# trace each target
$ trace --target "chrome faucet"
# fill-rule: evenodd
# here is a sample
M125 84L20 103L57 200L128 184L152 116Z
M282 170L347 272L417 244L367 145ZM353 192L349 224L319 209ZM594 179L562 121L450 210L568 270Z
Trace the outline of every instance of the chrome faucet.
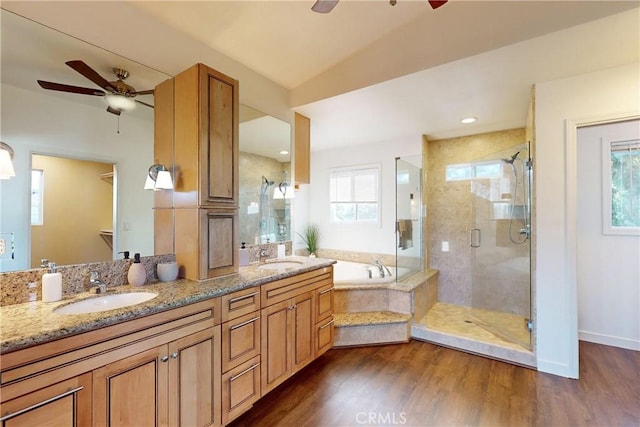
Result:
M377 268L379 272L380 278L383 278L387 276L392 276L390 269L379 260L378 259L374 259L371 264L373 266Z
M95 288L95 293L98 294L106 293L106 284L99 279L99 273L95 271L91 271L93 272L90 272L90 281L89 279L90 284L90 288Z
M260 263L265 263L269 255L267 249L263 248L261 248L259 254L259 259Z

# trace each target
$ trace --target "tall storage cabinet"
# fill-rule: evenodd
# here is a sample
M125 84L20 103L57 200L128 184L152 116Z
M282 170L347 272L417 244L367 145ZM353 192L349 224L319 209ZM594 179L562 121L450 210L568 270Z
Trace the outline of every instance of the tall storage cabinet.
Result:
M156 247L167 248L167 241L172 243L178 264L182 267L181 276L195 281L237 272L239 174L238 169L238 81L202 64L197 64L171 79L171 84L165 82L156 88L156 99L165 103L164 107L156 108L156 121L163 121L160 127L156 127L155 150L157 161L171 164L174 181L174 190L170 197L159 195L155 197ZM172 103L172 114L168 114L165 106ZM172 134L172 138L167 138L167 133Z

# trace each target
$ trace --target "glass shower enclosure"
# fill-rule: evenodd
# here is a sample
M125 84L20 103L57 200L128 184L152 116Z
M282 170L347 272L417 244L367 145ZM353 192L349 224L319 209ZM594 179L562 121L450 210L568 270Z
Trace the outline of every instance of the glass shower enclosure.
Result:
M471 301L475 322L495 335L509 341L531 349L531 248L531 204L532 164L529 144L525 143L473 161L474 178L471 182L473 224L469 227L469 245L471 249Z
M396 159L396 282L416 272L423 271L424 267L423 242L423 225L422 180L422 155L415 155Z

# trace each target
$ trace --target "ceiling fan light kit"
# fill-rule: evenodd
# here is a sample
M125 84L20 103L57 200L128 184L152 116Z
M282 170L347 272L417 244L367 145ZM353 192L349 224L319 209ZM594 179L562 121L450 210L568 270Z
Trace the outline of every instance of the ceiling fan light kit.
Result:
M103 96L104 100L107 105L107 111L118 116L123 112L131 111L135 108L137 103L153 108L153 105L134 99L137 95L144 95L153 94L154 90L138 91L123 81L129 76L129 71L119 68L111 68L117 80L109 82L89 66L81 60L66 61L66 65L73 69L104 90L92 89L38 80L38 84L44 89L79 94L97 96Z
M106 104L113 109L126 112L135 109L137 103L131 98L123 95L115 94L106 94L104 97Z

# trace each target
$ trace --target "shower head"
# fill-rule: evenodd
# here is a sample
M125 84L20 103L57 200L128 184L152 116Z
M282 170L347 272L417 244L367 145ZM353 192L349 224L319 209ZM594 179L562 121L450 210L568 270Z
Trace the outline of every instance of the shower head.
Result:
M520 152L520 150L513 155L512 154L511 159L504 159L503 157L502 161L509 164L513 164L517 158Z

